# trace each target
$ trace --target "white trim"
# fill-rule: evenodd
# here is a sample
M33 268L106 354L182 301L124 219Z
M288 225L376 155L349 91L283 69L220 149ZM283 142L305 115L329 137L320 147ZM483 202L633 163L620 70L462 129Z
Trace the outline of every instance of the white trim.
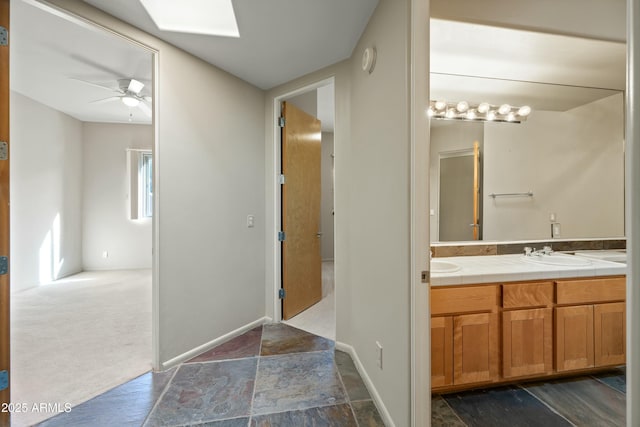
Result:
M625 128L625 221L627 244L626 330L626 359L627 363L626 376L626 426L633 427L640 425L640 410L637 404L640 394L640 326L640 292L638 286L640 267L640 210L640 196L638 192L640 188L640 129L638 125L640 121L640 99L637 95L637 91L640 86L634 65L640 61L640 49L639 32L636 27L640 22L640 8L637 1L627 0L626 8L627 16L627 51Z
M429 147L429 121L426 112L429 102L429 0L411 0L410 27L410 105L410 145L411 151L410 192L411 214L410 235L411 243L410 298L411 322L410 337L411 344L410 355L410 422L412 427L423 427L431 425L431 377L429 284L422 283L421 272L429 269L430 226L429 205Z
M152 151L153 159L153 184L154 188L152 226L152 368L157 371L161 366L160 356L160 282L160 196L162 187L160 184L160 161L159 148L160 144L159 119L159 67L160 55L158 51L154 51L153 56L152 93L152 114L154 143Z
M171 368L195 357L215 347L241 335L256 327L264 324L271 323L272 319L265 316L228 333L179 355L161 364L161 370L166 370Z
M351 358L366 387L369 392L376 407L386 427L396 427L376 388L367 373L355 350L352 346L341 342L335 341L335 348L348 354Z

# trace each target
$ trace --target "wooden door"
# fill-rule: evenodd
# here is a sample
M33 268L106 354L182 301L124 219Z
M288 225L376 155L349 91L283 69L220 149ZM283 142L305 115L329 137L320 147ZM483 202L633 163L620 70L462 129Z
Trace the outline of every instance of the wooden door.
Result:
M10 318L9 313L10 291L9 274L1 274L0 279L0 371L10 372ZM7 154L9 141L9 44L0 44L0 141L7 143ZM9 257L9 160L0 160L0 256ZM0 0L0 25L9 31L9 18L10 0ZM0 391L0 404L10 403L10 392L9 388L0 387L5 389ZM5 411L0 411L0 426L9 426L10 422L9 413Z
M473 228L473 240L481 240L480 229L481 226L480 215L480 161L479 142L475 141L473 147L474 152L473 179L473 222L470 224Z
M450 315L443 317L437 317L431 318L431 383L432 387L439 387L453 384L453 319Z
M626 306L624 302L619 303L599 304L594 306L594 360L595 366L621 365L625 363L626 345Z
M479 314L459 315L454 318L454 384L461 384L492 381L499 378L498 313L483 313Z
M287 320L321 300L322 294L320 237L321 163L321 125L319 120L307 114L290 103L282 102L282 112L285 122L282 132L282 172L285 177L285 182L282 186L282 228L285 234L282 246L282 286L285 292L283 303L283 319Z
M553 313L551 308L542 308L540 309L533 309L510 311L503 312L503 376L506 378L538 374L551 372L553 368Z
M586 305L582 306L556 307L556 368L558 372L567 371L577 369L589 368L594 366L594 338L593 305Z

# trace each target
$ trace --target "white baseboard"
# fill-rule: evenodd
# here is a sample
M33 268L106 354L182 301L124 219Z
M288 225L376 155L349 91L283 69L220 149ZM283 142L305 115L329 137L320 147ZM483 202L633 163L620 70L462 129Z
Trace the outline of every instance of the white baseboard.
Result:
M373 383L368 375L355 350L352 346L341 342L335 341L335 348L338 350L343 351L350 355L356 368L369 392L377 409L386 427L395 427L395 424L392 419Z
M161 363L161 370L167 370L194 357L230 340L256 327L267 323L271 323L272 319L269 317L263 317L215 339L190 350L167 361Z

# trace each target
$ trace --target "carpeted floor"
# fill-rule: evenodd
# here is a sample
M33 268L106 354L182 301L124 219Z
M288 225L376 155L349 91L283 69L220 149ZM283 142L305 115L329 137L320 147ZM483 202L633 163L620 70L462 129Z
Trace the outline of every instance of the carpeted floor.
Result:
M33 404L68 404L74 406L151 370L151 270L126 270L122 271L85 272L36 288L11 295L11 380L12 402L33 408ZM29 410L25 413L12 413L12 427L28 426L58 414L54 412Z

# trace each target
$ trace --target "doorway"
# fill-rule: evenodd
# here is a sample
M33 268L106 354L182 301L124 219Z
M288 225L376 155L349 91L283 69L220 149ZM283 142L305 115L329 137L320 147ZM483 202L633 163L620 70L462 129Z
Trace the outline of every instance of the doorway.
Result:
M280 298L282 320L289 325L335 341L335 291L334 256L334 172L334 82L326 82L317 86L304 88L300 92L282 97L278 102L284 105L287 118L282 129L280 152L280 164L284 177L281 186L280 218L285 240L281 244L281 288L284 292L284 298ZM291 120L308 122L311 130L315 120L321 132L316 132L318 147L310 149L311 157L301 155L291 148L292 135ZM307 233L311 244L309 256L300 256L299 246L291 253L286 245L294 243L295 235L289 231L294 223L299 223L302 211L306 211L305 218L313 217L311 228ZM305 272L302 289L296 289L296 278L291 273L298 269ZM297 303L297 309L290 310L288 298L300 298L296 293L307 293L302 297L307 303ZM312 162L314 166L306 165L299 178L293 178L296 161L299 166L303 162ZM293 191L294 184L287 188L287 183L298 182L304 180L297 193ZM295 110L300 116L292 115ZM297 201L304 203L304 209Z
M11 212L12 217L11 300L11 399L29 404L39 402L62 402L73 406L151 369L153 361L152 328L153 259L151 251L154 234L152 213L154 201L148 198L144 218L134 219L130 216L132 202L139 200L140 193L129 192L128 180L145 169L147 179L154 169L153 162L143 161L127 174L127 149L155 151L155 135L152 107L155 96L153 84L155 52L40 3L27 1L12 1L11 90ZM29 425L53 416L56 412L28 412L12 415L12 425ZM130 103L137 101L137 105L125 106L125 95Z

